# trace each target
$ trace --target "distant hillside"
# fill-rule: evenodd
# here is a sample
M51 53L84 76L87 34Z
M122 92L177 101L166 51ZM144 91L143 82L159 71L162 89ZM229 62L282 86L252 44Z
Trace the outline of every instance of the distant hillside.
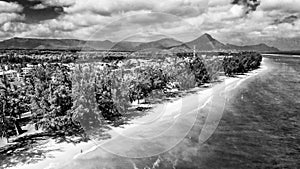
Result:
M122 42L118 42L113 45L112 50L125 51L135 51L135 50L137 47L138 46L142 43L140 42L134 42L124 41L120 41Z
M261 42L277 48L282 51L299 51L300 49L300 37L296 37L292 38L287 37L285 38L278 38L275 40L266 39L262 39Z
M64 49L66 48L67 49L79 46L84 43L84 41L73 39L43 39L25 38L14 38L6 40L0 42L0 49Z
M276 48L267 46L266 44L251 45L245 46L241 46L229 44L226 45L213 38L210 34L204 34L198 38L189 42L185 43L171 38L166 38L155 41L149 42L129 42L131 41L113 42L108 40L102 41L88 41L73 39L46 39L24 38L14 38L6 40L0 42L0 49L51 49L53 50L58 49L62 49L66 50L71 49L94 50L112 50L121 51L160 50L168 50L171 52L182 52L191 51L195 47L196 50L205 51L228 50L239 50L237 51L245 50L265 52L275 52L280 51Z
M168 49L170 50L170 51L174 53L183 52L190 52L192 49L185 44L183 44L178 46L174 46Z
M243 51L252 51L267 52L276 52L280 50L274 47L271 47L265 44L261 43L261 44L254 45L240 46L229 44L227 44L228 49Z
M89 49L100 50L104 50L111 49L114 45L114 43L108 40L104 40L106 41L82 41L82 43L77 47L84 49Z
M54 49L52 50L59 49L78 49L103 50L110 49L115 44L112 42L107 40L105 41L88 41L73 39L46 39L26 38L13 38L11 39L5 40L1 42L0 43L0 49Z
M184 43L177 40L170 38L165 38L160 40L144 43L142 43L135 48L137 50L139 50L152 49L150 48L155 49L168 49L173 47L182 45Z

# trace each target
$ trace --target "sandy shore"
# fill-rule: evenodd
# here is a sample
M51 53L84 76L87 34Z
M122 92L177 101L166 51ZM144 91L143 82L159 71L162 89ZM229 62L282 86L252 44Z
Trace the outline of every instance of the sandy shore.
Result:
M122 127L118 127L112 128L108 133L112 138L98 141L94 140L77 144L63 143L58 144L51 140L43 146L44 148L59 149L62 151L50 152L47 158L36 163L26 164L13 167L11 168L28 169L40 169L45 168L49 169L60 168L82 168L81 164L88 165L81 160L88 162L91 159L95 159L102 160L104 164L111 163L119 163L110 159L123 158L130 158L149 157L163 153L168 151L179 145L180 142L184 142L186 138L195 139L204 142L209 138L217 127L222 116L222 112L226 104L226 100L231 99L234 95L234 90L242 85L241 84L255 76L268 70L268 65L264 58L260 69L255 70L244 75L239 75L233 78L226 77L222 82L214 85L207 89L203 89L198 92L170 102L157 105L145 116L134 119L131 123ZM87 166L92 168L92 164Z

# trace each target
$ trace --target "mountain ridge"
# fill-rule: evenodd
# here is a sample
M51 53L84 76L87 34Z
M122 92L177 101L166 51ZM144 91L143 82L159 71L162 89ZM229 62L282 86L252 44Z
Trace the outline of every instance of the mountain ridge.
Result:
M274 52L281 51L275 47L271 47L263 43L258 44L254 45L250 45L242 46L230 44L224 44L219 41L215 39L209 34L206 33L201 36L193 40L187 42L183 42L173 38L165 38L153 41L147 42L134 42L128 41L114 42L107 40L102 41L96 40L86 41L88 40L70 39L52 39L30 38L24 38L16 37L1 41L0 42L0 49L47 49L51 50L60 49L66 50L73 49L79 49L102 50L129 51L136 51L149 49L170 50L174 51L181 50L190 50L194 49L202 51L215 51L226 50L247 51Z
M257 51L270 52L276 52L280 51L280 50L274 47L271 47L267 45L264 43L258 43L260 44L250 45L241 46L230 44L226 44L226 45L229 49L233 49L241 51L253 50Z

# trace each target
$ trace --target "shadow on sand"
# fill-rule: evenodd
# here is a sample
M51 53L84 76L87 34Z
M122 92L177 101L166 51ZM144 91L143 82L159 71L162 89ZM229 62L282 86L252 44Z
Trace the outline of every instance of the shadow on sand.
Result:
M43 160L46 158L55 158L50 154L53 152L63 152L62 149L47 146L50 140L54 140L57 144L61 143L65 143L76 144L83 142L87 142L90 140L96 140L96 141L108 139L112 137L108 134L112 127L123 127L128 124L130 124L133 119L147 115L149 112L148 110L152 109L155 105L167 102L172 102L176 100L185 96L197 93L202 88L198 88L200 89L187 91L170 92L161 94L161 96L150 97L144 102L140 104L136 107L132 107L129 109L119 117L112 121L105 121L102 123L92 127L92 128L85 132L43 132L20 136L14 139L7 145L3 147L0 147L0 168L15 167L16 165L29 164L38 162Z
M43 145L47 143L49 138L49 136L45 136L44 134L36 134L38 135L28 137L20 138L9 144L5 146L0 148L0 169L1 167L5 168L9 167L13 167L19 164L26 164L33 163L37 162L46 158L50 158L52 157L47 155L47 154L54 151L60 151L62 150L49 148L43 150Z
M8 144L0 148L0 168L14 167L18 165L29 164L38 162L43 160L46 158L55 158L51 153L56 152L63 152L63 150L59 148L49 146L48 142L53 141L58 144L61 143L77 144L82 142L86 142L90 139L86 137L86 135L81 133L77 134L70 134L66 135L65 133L61 132L40 132L42 133L37 133L20 136L14 139ZM99 128L97 131L97 135L98 139L107 139L111 136L106 135L103 128Z

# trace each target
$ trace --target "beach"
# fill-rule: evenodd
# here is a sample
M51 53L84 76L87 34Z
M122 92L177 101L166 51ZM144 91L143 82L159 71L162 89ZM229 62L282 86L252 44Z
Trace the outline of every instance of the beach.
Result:
M223 81L215 84L208 88L201 89L182 98L161 104L157 105L145 116L139 117L133 120L130 124L113 128L106 132L111 138L100 140L93 140L77 144L63 143L58 144L53 141L51 141L44 146L59 149L61 150L48 153L49 157L36 163L20 165L16 168L48 168L80 168L107 167L115 168L120 165L123 168L131 168L140 164L147 166L163 160L159 158L169 158L170 165L175 165L179 158L188 159L204 148L196 145L205 145L218 128L220 122L223 117L223 113L228 104L243 87L246 84L255 77L269 71L269 66L265 58L262 63L261 68L243 75L223 79Z
M269 0L174 0L164 1L134 0L112 1L104 0L0 0L0 165L0 169L300 169L300 0L273 1Z

